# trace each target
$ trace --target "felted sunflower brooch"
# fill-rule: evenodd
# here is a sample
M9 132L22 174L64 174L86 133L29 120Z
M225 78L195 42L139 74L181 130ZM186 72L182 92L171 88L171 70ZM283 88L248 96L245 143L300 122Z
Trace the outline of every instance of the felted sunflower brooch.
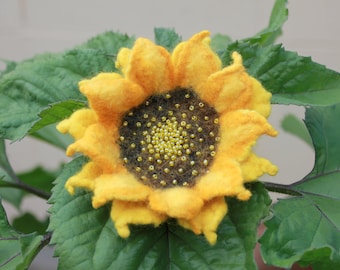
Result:
M94 77L80 82L79 89L88 99L89 107L76 111L67 119L62 121L57 128L62 133L70 133L76 141L67 148L67 155L71 156L78 152L87 156L89 160L79 173L69 178L65 187L72 195L76 188L85 188L93 193L92 206L96 208L111 203L111 217L120 236L126 238L130 235L129 224L152 224L157 226L168 219L176 219L179 225L191 230L196 234L204 234L209 243L214 244L217 239L216 229L227 212L226 196L232 196L244 201L250 199L251 193L243 184L256 180L265 173L272 175L276 174L278 168L266 159L257 156L251 149L262 134L276 136L277 132L267 121L271 108L271 94L264 89L259 81L248 75L242 63L242 56L235 51L232 55L233 63L229 66L222 68L221 60L209 45L210 40L208 31L202 31L176 46L172 53L144 38L137 39L132 49L123 48L119 51L115 65L121 72L101 73Z

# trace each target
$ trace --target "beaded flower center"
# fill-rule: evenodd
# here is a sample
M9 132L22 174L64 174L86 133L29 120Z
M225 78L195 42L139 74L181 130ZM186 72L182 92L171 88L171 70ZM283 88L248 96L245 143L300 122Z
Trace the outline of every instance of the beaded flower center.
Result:
M218 141L220 140L219 134L218 114L212 107L205 103L190 89L176 89L165 94L154 95L147 100L142 104L128 112L123 118L122 124L119 131L120 135L119 141L122 158L128 170L136 175L141 182L154 188L167 188L177 186L193 186L197 177L206 173L212 160L215 155Z

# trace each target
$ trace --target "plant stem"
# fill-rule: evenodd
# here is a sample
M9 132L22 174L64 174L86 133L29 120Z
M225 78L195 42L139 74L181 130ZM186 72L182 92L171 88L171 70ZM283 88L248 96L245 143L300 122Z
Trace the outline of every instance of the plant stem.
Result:
M301 193L297 191L292 188L292 185L287 185L275 183L269 182L263 182L266 189L273 192L290 195L295 196L301 196Z
M17 188L26 191L46 200L49 199L49 198L51 194L42 190L39 189L26 184L19 179L17 177L15 182L2 182L0 186L4 187L8 187Z

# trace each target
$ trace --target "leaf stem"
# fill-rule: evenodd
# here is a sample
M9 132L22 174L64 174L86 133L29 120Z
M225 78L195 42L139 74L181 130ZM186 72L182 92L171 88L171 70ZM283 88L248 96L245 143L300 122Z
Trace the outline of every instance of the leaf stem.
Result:
M290 195L295 196L301 196L301 193L295 190L294 190L292 185L288 185L276 183L268 182L263 182L264 185L267 190L273 192Z

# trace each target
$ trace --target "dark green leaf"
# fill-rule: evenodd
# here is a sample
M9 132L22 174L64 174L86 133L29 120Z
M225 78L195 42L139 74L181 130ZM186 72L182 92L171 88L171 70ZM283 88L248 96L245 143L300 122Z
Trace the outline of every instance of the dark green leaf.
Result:
M330 105L340 103L340 73L328 69L322 65L311 61L309 57L302 57L293 52L286 51L279 45L263 47L247 42L235 42L229 46L227 52L221 57L225 65L230 64L230 55L232 51L237 51L242 55L245 66L249 74L260 80L266 89L273 93L272 102L280 104L311 105Z
M195 269L256 269L253 257L253 251L256 241L257 226L261 218L267 213L270 200L266 191L259 182L251 186L253 196L249 202L242 202L232 199L228 200L229 213L220 226L218 231L219 239L215 246L210 246L203 236L197 236L172 222L164 224L157 228L150 226L132 226L132 232L130 238L124 239L119 237L110 218L109 208L105 207L96 210L91 207L91 194L84 191L79 191L73 196L69 195L64 187L66 180L81 168L86 160L82 158L77 158L67 165L56 181L56 185L50 201L53 205L51 211L51 221L49 230L53 231L52 243L56 245L56 254L59 258L59 269L95 269L176 269L186 270Z
M81 79L92 76L100 72L110 71L114 70L112 58L99 51L89 50L74 50L63 54L48 55L39 58L35 61L26 62L20 65L13 71L5 75L0 82L0 136L6 138L14 140L22 138L39 118L38 114L50 104L71 99L80 100L85 100L78 90L77 84Z
M157 44L164 47L169 51L171 52L180 41L181 43L182 38L176 33L174 29L164 28L155 28L154 31L155 36L155 40L156 44Z
M32 170L21 173L18 175L19 179L28 185L39 189L48 193L52 191L51 190L53 186L52 182L53 183L59 171L60 170L50 171L40 166L37 167L32 169Z
M272 10L270 18L269 24L265 29L260 32L253 38L257 40L256 42L262 45L266 45L273 44L276 39L282 34L282 27L285 22L288 18L288 9L286 8L287 2L287 0L276 0L276 1Z
M43 221L38 220L33 214L29 213L25 213L20 216L15 218L12 223L13 226L16 230L26 234L29 234L33 232L36 232L41 235L45 234L48 224L48 219L47 219Z
M309 145L312 146L312 141L307 129L304 123L294 115L293 114L289 114L284 117L284 118L281 123L283 130L291 134L296 136L305 142Z
M28 268L35 256L40 250L42 248L41 243L43 237L35 234L28 234L30 235L21 234L14 230L9 224L5 212L0 202L0 270L11 270L15 269L20 270Z
M292 189L300 193L301 197L292 199L282 200L273 207L273 217L266 224L268 228L261 240L263 254L266 261L277 266L288 267L298 260L303 264L317 265L317 270L340 269L340 191L340 158L340 131L339 126L340 104L329 107L307 108L305 122L311 135L315 151L315 164L312 172L301 181L292 185ZM323 260L317 262L317 257Z
M57 123L70 116L74 111L82 108L86 106L86 102L82 101L72 100L67 100L65 101L58 102L56 103L50 104L48 108L44 110L39 114L40 120L36 122L30 130L29 133L35 132L48 125Z
M78 90L78 82L83 79L91 77L101 72L111 72L116 70L114 66L114 58L121 46L128 47L132 46L134 39L125 35L108 32L91 39L86 43L78 47L65 53L55 54L44 54L18 64L14 70L5 74L0 80L0 137L15 140L19 139L26 135L35 122L39 120L38 114L51 104L69 100L85 100Z

